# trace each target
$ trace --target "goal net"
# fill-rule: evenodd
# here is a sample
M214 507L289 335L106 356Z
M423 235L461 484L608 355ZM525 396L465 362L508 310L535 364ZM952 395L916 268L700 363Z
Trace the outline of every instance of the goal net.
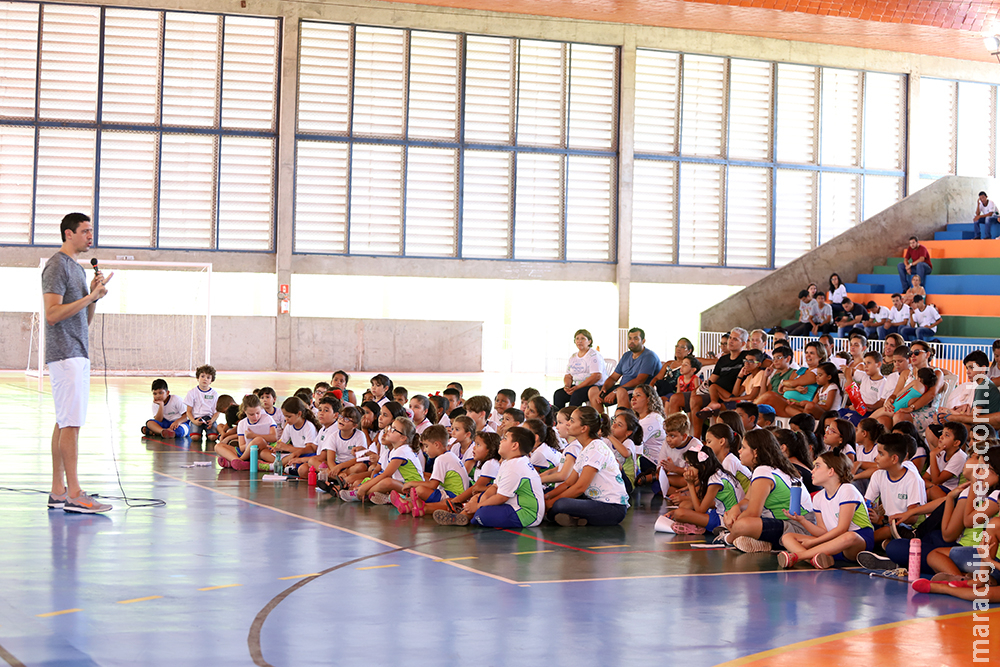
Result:
M97 302L95 316L89 331L89 350L92 373L129 376L193 376L196 367L210 362L210 312L212 264L205 263L155 262L98 259L104 276L114 275L108 284L109 294ZM45 336L44 307L40 297L38 309L33 316L30 348L26 374L41 377L48 372L44 363ZM80 259L90 281L92 277L90 259ZM42 258L39 268L40 273L48 258Z

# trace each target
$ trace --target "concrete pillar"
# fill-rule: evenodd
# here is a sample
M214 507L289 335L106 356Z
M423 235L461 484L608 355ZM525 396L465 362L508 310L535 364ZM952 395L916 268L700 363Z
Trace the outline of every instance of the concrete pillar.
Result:
M278 140L278 168L276 197L277 225L275 244L275 271L276 275L275 296L276 327L275 334L275 368L280 371L291 371L291 314L280 312L280 301L277 297L280 285L290 285L292 270L294 192L294 175L297 75L297 59L299 35L299 10L297 5L287 5L284 17L280 77L281 85L279 105ZM291 299L296 298L293 292Z
M619 177L618 224L616 270L616 281L619 295L618 328L629 328L630 289L631 277L633 190L634 160L634 130L636 47L635 29L629 26L625 31L621 55L620 78L620 96Z
M920 112L919 101L921 78L919 70L915 69L908 75L906 127L905 162L904 167L906 171L906 195L913 194L919 187L919 161L916 148L920 124Z

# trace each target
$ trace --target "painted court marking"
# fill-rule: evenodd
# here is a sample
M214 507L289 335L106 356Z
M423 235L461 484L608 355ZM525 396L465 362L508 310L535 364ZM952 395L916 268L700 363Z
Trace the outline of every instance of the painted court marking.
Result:
M388 564L384 565L370 566L355 568L358 570L369 570L390 568L399 567L399 564Z
M226 585L222 585L199 588L198 591L210 591L229 588L242 586L242 584L230 584Z
M164 596L157 595L155 596L151 596L131 599L127 600L117 601L117 604L128 604L159 599L160 599Z
M550 549L548 550L535 550L529 551L511 552L511 555L523 555L532 554L547 553L551 553L555 551Z
M45 618L74 613L82 611L82 608L75 608L63 610L50 612L41 614L37 614L36 617L41 618Z
M282 577L278 578L279 581L291 580L312 577L320 576L319 573L312 573L308 574L297 575Z
M587 548L595 550L600 549L623 548L631 545L625 544L619 544L617 545L612 545L592 546Z
M450 562L464 560L478 559L478 556L464 556L466 557L460 557L443 559L439 559L435 562Z

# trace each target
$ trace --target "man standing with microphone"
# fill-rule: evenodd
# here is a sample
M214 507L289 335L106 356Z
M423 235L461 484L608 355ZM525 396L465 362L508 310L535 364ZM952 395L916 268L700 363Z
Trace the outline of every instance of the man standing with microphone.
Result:
M93 239L93 227L88 216L81 213L70 213L63 218L60 228L63 243L60 249L45 265L42 275L46 341L45 360L48 366L56 412L56 422L51 442L53 477L48 503L49 509L63 509L68 512L91 513L105 512L112 509L111 505L101 503L81 490L77 472L79 430L86 418L90 384L89 325L93 318L97 301L107 294L106 284L114 274L105 279L93 259L95 275L87 290L85 271L77 261L79 254L90 249Z

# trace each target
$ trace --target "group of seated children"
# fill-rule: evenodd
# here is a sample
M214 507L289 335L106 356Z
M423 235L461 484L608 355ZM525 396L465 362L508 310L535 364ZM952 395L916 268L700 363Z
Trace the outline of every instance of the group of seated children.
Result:
M885 405L922 398L937 380L922 359L914 379L907 364L896 365L910 379L882 377L880 354L859 346L851 351L863 402L875 411L853 423L836 411L844 391L821 343L810 342L800 373L789 373L790 348L776 347L766 370L755 356L747 374L765 372L756 398L712 409L702 443L684 411L667 414L654 385L640 384L613 418L588 406L556 409L533 388L518 394L503 388L493 401L482 395L463 400L461 384L452 383L441 394L410 396L383 374L374 376L359 405L346 386L348 375L338 370L333 383L300 390L275 409L275 390L265 387L245 396L239 406L210 388L216 372L209 366L198 368L198 384L182 401L170 394L163 379L153 382L154 416L143 430L148 434L215 438L220 466L249 471L251 447L257 446L260 468L306 477L315 469L321 489L345 501L393 505L400 513L432 517L439 524L515 528L536 526L546 518L562 526L617 525L626 517L635 488L646 485L667 499L667 512L655 523L658 531L688 534L715 533L724 544L750 553L777 550L782 568L805 562L823 570L838 561L856 561L866 568L887 570L907 565L910 537L922 538L923 570L936 573L932 586L947 578L948 592L964 587L974 549L987 550L995 560L1000 486L1000 447L990 426L977 424L972 447L968 428L958 420L925 426L930 445L914 420L893 420ZM987 372L985 354L966 361L971 375ZM988 529L974 522L974 505L991 517ZM893 357L906 362L913 351L898 345ZM788 418L788 429L772 425L775 414ZM882 385L898 387L889 394Z

